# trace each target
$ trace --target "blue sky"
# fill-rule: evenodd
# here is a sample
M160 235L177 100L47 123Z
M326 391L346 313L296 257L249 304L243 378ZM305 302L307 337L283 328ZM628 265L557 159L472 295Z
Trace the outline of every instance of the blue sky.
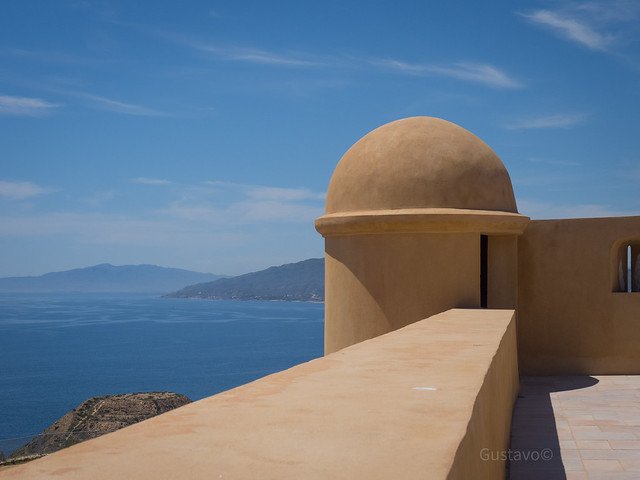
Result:
M323 214L324 194L335 165L346 150L363 135L388 121L418 115L442 117L475 133L495 150L510 172L520 212L535 218L640 215L640 1L470 1L429 2L325 1L221 1L23 0L0 5L0 276L33 275L108 262L117 265L147 263L222 274L236 274L323 255L323 239L314 231L313 219Z

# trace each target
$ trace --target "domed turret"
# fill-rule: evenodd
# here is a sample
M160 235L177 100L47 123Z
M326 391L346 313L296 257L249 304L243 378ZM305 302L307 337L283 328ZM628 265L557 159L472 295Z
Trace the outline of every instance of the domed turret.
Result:
M337 165L328 188L325 215L315 221L316 228L325 238L325 353L330 352L393 330L451 308L464 307L514 308L517 300L517 238L528 224L529 218L518 214L510 178L501 160L483 141L463 128L444 120L428 117L413 117L389 123L364 136L348 150Z
M376 129L363 137L348 150L337 165L328 188L326 207L326 214L359 211L423 208L450 208L499 211L518 213L509 175L502 162L489 146L470 132L448 121L430 117L413 117L392 122Z

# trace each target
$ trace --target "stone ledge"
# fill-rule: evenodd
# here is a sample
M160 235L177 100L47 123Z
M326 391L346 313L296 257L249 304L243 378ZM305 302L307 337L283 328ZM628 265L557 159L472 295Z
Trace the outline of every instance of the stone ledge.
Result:
M448 208L415 208L407 209L364 211L358 211L330 214L325 215L315 220L315 229L325 237L343 235L404 233L463 233L480 232L486 234L522 234L529 222L529 217L515 213L497 211Z

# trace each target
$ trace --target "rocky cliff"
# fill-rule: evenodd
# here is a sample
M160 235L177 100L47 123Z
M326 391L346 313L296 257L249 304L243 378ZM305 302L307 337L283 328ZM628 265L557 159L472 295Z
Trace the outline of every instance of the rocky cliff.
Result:
M189 398L183 395L166 392L153 392L151 393L138 393L92 397L65 415L48 428L39 436L14 452L9 458L16 458L50 453L83 441L128 426L192 402Z

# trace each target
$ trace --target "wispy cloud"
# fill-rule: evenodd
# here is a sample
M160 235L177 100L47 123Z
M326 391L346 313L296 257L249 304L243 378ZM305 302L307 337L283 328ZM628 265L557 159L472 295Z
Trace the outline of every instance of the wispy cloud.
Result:
M109 211L101 213L84 209L80 199L68 197L65 210L59 210L52 204L39 211L36 201L22 209L0 209L0 237L6 243L18 244L26 239L46 251L56 248L73 253L90 252L99 258L111 255L126 259L124 263L140 262L161 264L176 263L183 267L223 273L238 274L269 266L322 255L322 240L313 227L313 220L323 213L323 194L304 188L284 188L279 186L238 184L221 182L190 184L173 183L167 188L160 188L151 200L145 201L130 195L137 189L127 188L117 192L119 202L113 202ZM0 191L17 195L17 188L7 189L5 183L0 183ZM34 194L44 189L31 187L19 195ZM193 252L215 252L214 255L193 255Z
M113 190L108 190L104 191L99 191L88 197L81 200L84 204L88 205L94 208L102 207L104 204L117 197L117 192Z
M592 50L613 53L613 49L623 43L628 35L625 25L633 25L640 14L640 3L633 0L611 0L607 1L570 2L555 10L542 9L529 12L517 12L517 14L526 19L532 24L549 30L561 38L581 45Z
M81 242L102 245L106 244L152 246L168 246L197 245L201 247L220 246L232 246L248 235L240 233L212 231L209 225L201 225L194 223L179 223L165 219L144 219L129 215L62 212L56 212L49 214L23 215L19 216L5 215L0 216L0 235L14 237L34 237L67 236Z
M253 198L264 200L275 200L288 201L308 199L319 200L324 200L327 194L323 193L316 193L304 188L286 188L257 186L250 186L248 189L248 195Z
M39 186L31 182L14 182L0 181L0 196L6 197L12 199L24 199L50 193L57 191L57 189L47 188Z
M253 224L268 223L307 223L311 225L314 219L323 215L323 206L314 206L293 202L257 200L236 201L228 206L218 206L212 203L188 204L181 202L176 202L160 212L164 214L183 220L197 221L206 224L219 226L234 227L249 223Z
M640 180L640 167L635 165L626 169L625 169L624 173L625 177Z
M570 167L581 166L583 163L573 160L561 160L545 158L536 157L532 157L527 159L530 163L539 163L551 165L565 166Z
M10 96L0 96L0 114L4 115L27 116L42 116L51 112L55 108L60 107L63 105L48 102L41 99L24 97Z
M567 129L586 122L589 117L589 115L582 113L563 113L544 116L522 118L504 125L504 128L511 130L534 129L539 129L560 128Z
M300 54L287 54L272 52L266 50L233 46L221 46L198 43L192 43L191 46L199 50L216 56L224 60L235 61L275 66L304 67L319 66L324 64L312 56Z
M313 192L305 188L287 188L235 183L231 182L213 181L209 181L204 184L212 187L239 190L249 197L262 200L272 200L287 201L308 199L319 200L324 200L327 194Z
M90 104L100 109L129 115L144 116L166 116L167 114L163 112L139 105L127 103L92 94L79 92L71 95L88 100Z
M499 69L489 64L460 62L447 65L425 64L412 64L393 59L378 59L370 62L372 65L394 71L409 74L427 76L441 76L479 83L493 87L502 88L523 88L522 84Z
M154 178L142 177L138 177L131 180L131 181L135 183L151 185L168 185L173 183L167 180Z
M236 225L244 223L261 222L310 222L323 214L325 193L313 192L305 188L286 188L234 183L230 182L211 181L204 183L206 187L214 189L212 191L204 188L189 188L180 200L173 202L163 213L182 218L217 223L223 223ZM225 201L214 201L210 199L218 192Z
M559 13L546 10L540 10L529 14L521 13L519 14L533 23L550 29L560 36L583 45L593 50L597 50L606 51L614 42L614 37L611 35L599 33L590 26L575 19Z
M224 46L189 40L182 37L170 36L170 40L211 55L222 60L285 67L317 67L347 69L360 69L373 66L397 73L425 76L441 76L478 83L497 88L522 88L523 84L493 65L475 62L455 62L448 64L434 64L428 63L412 64L395 59L372 59L356 56L326 55L304 52L276 52L258 48L249 48L229 45Z
M39 62L58 64L76 65L83 66L102 66L109 64L116 63L116 60L104 58L93 58L63 51L49 50L38 50L19 48L0 48L0 55L4 55L14 57L19 57L25 59L30 59Z
M518 201L518 208L519 212L534 219L555 219L578 218L611 217L640 215L639 211L623 211L611 209L609 206L596 204L577 204L573 205L550 203L541 202L526 199Z
M143 116L168 116L169 114L161 111L136 104L127 103L109 98L90 92L69 88L71 86L75 86L73 81L68 79L63 79L64 86L57 86L41 82L25 81L33 88L37 88L45 90L60 96L83 100L86 105L93 108L130 115ZM10 106L14 104L24 104L25 109L29 108L35 112L41 112L46 109L62 106L62 105L45 102L39 99L33 99L17 97L0 97L0 113L2 113L3 99L7 99L7 105ZM21 102L14 101L10 99L16 99Z
M171 244L177 242L193 243L192 236L210 241L214 238L246 236L257 236L256 228L269 228L271 224L288 225L305 222L312 230L313 220L323 214L325 194L311 191L305 188L287 188L213 181L197 185L183 185L154 178L140 177L131 181L151 185L162 185L171 184L172 188L163 190L166 194L164 204L148 206L119 213L91 213L63 211L27 214L16 216L6 212L0 219L0 235L22 236L71 235L77 234L91 243ZM23 199L54 191L29 182L2 182L0 184L0 195L14 199ZM116 191L105 191L89 199L79 199L84 203L97 204L115 197Z

